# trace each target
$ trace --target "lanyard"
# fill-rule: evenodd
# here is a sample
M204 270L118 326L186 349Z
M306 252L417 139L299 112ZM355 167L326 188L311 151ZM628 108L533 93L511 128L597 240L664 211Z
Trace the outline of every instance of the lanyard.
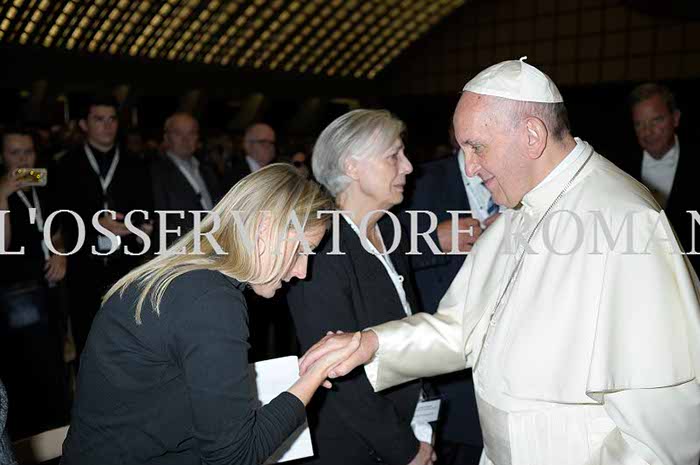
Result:
M20 190L16 192L18 196L30 212L30 219L31 217L31 209L34 208L35 214L35 224L39 232L43 235L44 227L43 214L42 216L41 205L37 193L34 187L32 187L33 206L29 201L24 192ZM48 248L42 238L41 244L44 257L46 260L50 256Z
M202 189L199 184L189 171L183 167L180 161L176 159L173 155L168 154L168 156L178 169L188 182L194 191L198 198L202 207L206 210L210 210L213 206L207 204L210 203L206 201L203 194Z
M108 209L107 195L108 189L111 183L118 164L120 156L119 153L119 148L116 149L112 162L105 178L101 177L99 166L91 149L87 143L84 146L86 155L93 170L98 177L101 185L105 200L104 201L104 208Z

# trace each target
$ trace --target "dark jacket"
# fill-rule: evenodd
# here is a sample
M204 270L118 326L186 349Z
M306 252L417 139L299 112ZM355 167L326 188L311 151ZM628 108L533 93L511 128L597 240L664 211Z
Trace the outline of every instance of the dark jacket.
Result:
M0 382L0 465L16 465L16 461L14 455L7 431L6 426L8 407L6 392L1 381Z
M33 281L39 283L45 283L45 260L42 248L43 234L38 231L36 223L30 223L29 211L17 192L9 196L8 201L11 232L11 240L7 251L16 252L24 248L24 253L20 255L10 254L0 254L0 288L21 282ZM42 216L44 220L51 214L51 210L44 187L35 187ZM33 194L31 190L23 192L33 207Z
M690 137L679 138L680 155L670 194L664 210L681 243L682 247L685 252L692 250L692 217L687 211L700 211L700 195L698 195L697 177L694 170L697 158L700 154L700 145L692 142ZM643 156L633 158L634 162L621 167L642 183L642 164ZM696 255L687 255L696 270L700 274L700 256ZM695 250L700 252L700 225L695 224L696 233Z
M168 235L167 240L169 245L183 235L193 229L194 218L190 211L197 210L204 210L198 195L171 159L166 156L158 155L152 163L151 169L153 200L153 210L173 210L186 212L183 219L173 215L167 215L167 230L180 229L180 236L173 233ZM208 165L200 162L199 169L200 173L205 183L214 205L220 200L222 194L216 174Z
M332 248L332 232L327 234L314 256L310 257L308 277L290 288L288 299L302 351L306 351L330 330L356 331L406 316L395 288L379 259L364 249L359 238L344 219L339 218L339 232L340 249L345 255L328 255ZM317 394L309 413L320 463L335 464L353 463L364 464L376 463L378 458L391 465L406 465L416 456L419 444L412 431L410 424L420 392L421 382L415 381L378 393L374 392L361 366L341 380L335 380L333 390ZM419 310L410 283L406 258L401 247L391 255L392 263L399 274L406 277L404 287L413 311ZM388 246L393 243L391 223L385 223L384 218L381 225L384 242Z
M448 211L469 210L470 206L462 178L457 154L450 157L419 165L411 181L412 187L405 202L400 205L401 212L409 210L424 210L433 212L437 217L438 223L452 218ZM471 370L464 370L431 379L431 383L444 397L440 415L439 439L477 446L483 444L473 385ZM419 238L419 250L423 254L411 256L411 260L418 297L424 311L435 314L441 300L464 262L466 255L437 255L432 253L425 244L423 240ZM427 215L417 215L419 232L427 231L429 224ZM406 232L410 231L409 216L405 213L400 216ZM435 244L440 246L435 231L431 236Z
M125 214L133 210L146 210L152 219L152 199L151 186L147 168L137 157L120 150L120 159L106 195L103 193L99 178L93 170L82 145L63 157L55 172L49 174L50 191L55 195L55 209L68 209L78 214L85 225L85 242L75 255L69 256L69 263L95 258L91 251L91 247L97 244L98 233L92 225L92 218L95 212L103 209L106 200L109 209ZM139 252L143 247L133 234L124 238L121 248L108 258L118 263L126 270L139 263L140 257L128 256L123 253L123 247L128 246L132 252ZM77 243L78 233L75 219L64 213L60 218L66 244L66 250L70 252ZM141 222L143 216L135 214L132 219L136 227ZM75 270L79 267L70 267Z
M129 287L121 299L118 294L108 300L95 318L81 362L71 425L63 448L64 464L227 464L246 465L261 464L304 420L304 407L301 401L285 391L263 407L254 410L252 388L247 359L248 339L247 310L240 283L214 271L191 271L173 280L164 295L158 316L146 298L141 315L143 324L137 325L134 319L135 304L138 294L135 284Z
M462 211L471 209L461 175L457 156L450 157L419 165L410 182L410 188L407 198L400 206L400 218L406 233L410 233L410 219L405 211L431 211L436 215L438 223L452 218L449 211ZM466 255L443 255L433 254L423 240L419 237L418 244L421 255L410 255L412 268L414 272L417 291L419 301L425 311L434 313L440 301L465 260ZM425 214L416 214L417 232L427 231L429 227L429 217ZM430 236L439 248L439 243L436 230Z

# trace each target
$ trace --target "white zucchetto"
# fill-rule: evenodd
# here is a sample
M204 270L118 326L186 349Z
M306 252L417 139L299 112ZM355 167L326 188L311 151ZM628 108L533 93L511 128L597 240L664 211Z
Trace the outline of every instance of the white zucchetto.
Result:
M524 61L528 57L523 57L518 60L505 61L491 66L480 72L464 86L463 91L467 91L482 95L494 96L519 101L545 103L562 103L563 99L554 82L544 73Z

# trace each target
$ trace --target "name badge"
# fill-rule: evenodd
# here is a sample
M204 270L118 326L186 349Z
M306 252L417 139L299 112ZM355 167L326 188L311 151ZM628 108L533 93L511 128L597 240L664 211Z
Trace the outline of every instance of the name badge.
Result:
M441 404L441 399L434 399L430 400L426 400L420 401L417 405L412 422L428 423L437 421L439 417L440 406Z

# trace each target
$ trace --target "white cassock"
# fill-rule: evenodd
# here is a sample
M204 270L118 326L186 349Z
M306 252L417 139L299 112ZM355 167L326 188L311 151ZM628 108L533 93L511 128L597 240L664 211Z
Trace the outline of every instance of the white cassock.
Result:
M666 241L659 208L647 190L577 138L577 146L544 181L523 198L520 209L509 210L482 235L433 316L422 313L372 328L379 337L379 352L365 370L376 391L414 379L472 367L485 445L481 465L547 465L670 464L697 465L700 452L700 285L681 254L674 254L675 239ZM527 238L561 191L566 190L529 242L530 251L516 267ZM608 243L605 228L592 212L596 212L611 232ZM623 220L632 211L632 227L628 229Z

